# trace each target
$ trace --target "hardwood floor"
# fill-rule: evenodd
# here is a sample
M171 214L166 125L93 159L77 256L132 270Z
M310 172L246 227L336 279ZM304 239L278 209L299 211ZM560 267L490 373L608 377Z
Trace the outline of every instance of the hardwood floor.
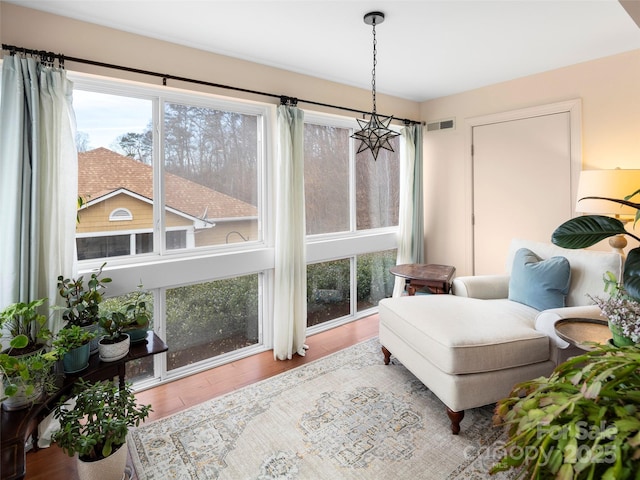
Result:
M295 355L293 359L286 361L273 361L273 351L265 352L141 392L137 395L137 399L144 404L152 404L154 410L147 421L155 420L258 381L262 380L320 358L378 335L378 315L373 315L309 337L306 342L310 347L305 357ZM49 448L27 453L27 471L26 480L70 480L76 478L75 458L69 458L58 446L54 445Z

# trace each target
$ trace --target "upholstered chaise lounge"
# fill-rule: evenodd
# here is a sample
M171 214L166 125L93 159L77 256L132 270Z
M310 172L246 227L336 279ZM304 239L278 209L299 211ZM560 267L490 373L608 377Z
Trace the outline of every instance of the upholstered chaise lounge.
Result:
M508 394L516 383L550 374L554 367L579 351L555 335L554 324L558 319L576 317L599 318L599 310L586 294L603 295L603 275L608 270L620 276L623 259L616 253L581 250L566 250L551 244L512 240L507 262L507 274L454 278L452 295L405 296L381 300L379 304L380 329L379 336L387 365L392 354L437 396L444 403L451 422L452 433L458 434L464 410L494 403ZM548 280L550 270L556 278ZM548 302L556 308L544 308ZM570 278L562 278L570 270Z

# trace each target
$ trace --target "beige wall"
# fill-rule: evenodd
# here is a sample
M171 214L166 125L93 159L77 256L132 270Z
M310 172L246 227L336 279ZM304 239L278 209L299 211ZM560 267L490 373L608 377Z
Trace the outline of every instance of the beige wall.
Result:
M33 49L51 51L73 57L115 64L248 89L369 111L371 107L371 91L343 85L258 64L182 46L13 5L0 1L0 39L2 43ZM418 119L419 103L378 94L377 106L380 113L393 115L400 118ZM71 62L67 62L66 67L70 70L123 78L162 85L162 79L138 75ZM169 86L208 91L222 95L240 97L277 104L278 99L198 86L169 81ZM301 108L321 110L321 108L300 103ZM346 113L334 110L326 110L332 113Z
M456 129L425 133L425 240L427 261L455 265L459 276L471 273L471 260L470 215L471 211L469 133L465 120L474 117L564 101L579 98L582 102L582 169L640 168L640 49L625 53L556 70L425 102L421 106L421 118L428 121L456 117Z

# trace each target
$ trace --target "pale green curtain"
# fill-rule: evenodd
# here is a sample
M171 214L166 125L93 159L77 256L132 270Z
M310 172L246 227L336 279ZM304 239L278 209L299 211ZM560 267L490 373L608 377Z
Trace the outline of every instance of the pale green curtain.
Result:
M403 128L401 132L400 161L400 184L399 217L398 250L396 264L417 263L424 263L424 257L423 182L422 125L410 125ZM403 294L405 284L405 279L396 276L393 294L394 298Z
M306 292L306 236L304 189L304 112L296 107L280 105L277 112L277 127L279 136L276 163L275 236L274 328L274 358L280 360L291 359L294 353L304 356L307 347L304 343L306 339L307 305Z
M75 120L72 105L72 85L63 69L43 65L37 60L15 54L4 58L2 68L2 86L0 112L0 221L4 233L0 236L0 309L15 302L47 297L51 306L58 301L56 281L58 275L72 276L75 256L75 228L77 189L77 154L75 146ZM56 330L60 327L59 320L52 320L51 329Z

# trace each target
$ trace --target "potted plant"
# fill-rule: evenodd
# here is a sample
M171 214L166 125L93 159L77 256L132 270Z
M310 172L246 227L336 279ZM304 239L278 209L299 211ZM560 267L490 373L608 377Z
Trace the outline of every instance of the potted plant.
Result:
M111 283L111 278L106 277L100 278L106 263L103 263L101 267L96 271L91 273L89 280L85 284L83 275L75 279L66 279L60 275L57 280L57 287L60 295L65 301L65 307L62 307L62 319L67 322L67 326L76 325L94 332L96 332L98 327L99 313L99 308L103 298L103 292L107 283ZM95 353L98 349L96 337L91 346L91 353Z
M50 336L50 332L45 326L47 318L38 312L38 308L42 306L47 299L39 299L28 302L18 302L10 305L0 312L0 328L11 336L8 347L0 353L3 393L3 407L7 410L15 410L27 407L40 399L42 395L55 389L54 381L55 377L53 369L56 360L54 354L45 352L45 343Z
M50 336L50 332L45 326L47 319L44 315L40 314L38 310L45 302L46 298L25 302L20 302L14 303L6 307L0 314L0 337L2 337L2 332L7 330L12 340L19 337L26 339L26 343L20 341L16 345L24 345L18 348L11 346L4 352L11 356L17 356L29 354L35 352L44 348L46 342Z
M600 309L602 314L608 321L609 327L612 334L612 341L615 346L625 346L634 345L640 341L640 303L628 295L623 287L612 272L607 272L604 279L605 283L605 291L609 294L609 298L594 297L590 297Z
M516 385L509 397L498 402L495 410L494 423L506 426L508 437L502 456L493 468L492 473L513 469L517 470L517 478L573 480L593 479L620 480L635 478L640 470L640 350L635 347L615 347L606 345L569 360L558 366L548 378L543 377Z
M127 456L126 439L129 427L139 425L151 412L151 405L137 405L134 394L129 383L122 389L112 382L98 382L92 384L79 379L73 391L76 395L74 408L70 408L68 404L60 402L54 410L54 416L60 423L60 429L53 434L52 439L70 456L78 455L78 473L80 480L100 478L102 480L122 480L125 471Z
M150 325L152 317L152 302L150 305L150 293L142 290L143 285L139 284L136 291L127 296L123 309L126 320L126 324L122 330L129 335L132 343L140 342L146 339L146 335Z
M88 367L90 355L90 342L97 335L94 333L76 325L71 325L60 330L55 337L52 343L58 356L62 358L64 373L76 373Z
M28 407L39 400L45 394L53 393L57 388L54 368L57 358L55 352L47 352L41 350L33 354L17 357L4 353L0 354L0 362L2 373L3 392L2 396L2 407L6 410L16 410ZM23 340L22 336L19 340Z
M130 345L130 338L128 334L124 333L124 329L129 323L127 318L123 312L115 311L99 318L99 325L105 333L99 340L98 344L100 360L107 362L117 361L127 355Z
M2 352L0 355L0 378L2 381L2 389L0 393L0 401L2 401L17 394L18 389L16 385L5 380L9 374L22 373L24 372L24 375L28 375L29 373L24 364L19 361L18 357L14 357ZM17 349L24 348L28 342L26 335L19 335L11 339L9 349Z

